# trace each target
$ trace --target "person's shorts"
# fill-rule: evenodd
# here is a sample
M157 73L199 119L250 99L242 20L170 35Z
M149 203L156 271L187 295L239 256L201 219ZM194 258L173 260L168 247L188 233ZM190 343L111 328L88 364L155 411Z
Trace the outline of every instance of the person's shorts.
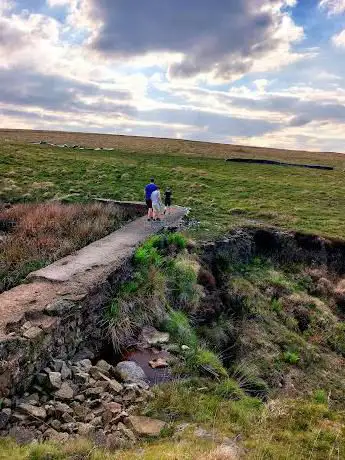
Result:
M147 209L152 209L152 200L150 199L146 199L146 205Z
M158 213L161 212L162 208L161 210L161 205L159 204L154 204L153 206L153 210Z
M166 198L165 202L165 206L168 207L172 206L171 205L171 200L167 200Z

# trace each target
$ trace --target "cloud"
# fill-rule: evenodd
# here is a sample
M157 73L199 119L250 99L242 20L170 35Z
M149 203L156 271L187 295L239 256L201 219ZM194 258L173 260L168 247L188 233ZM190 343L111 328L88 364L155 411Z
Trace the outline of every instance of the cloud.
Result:
M266 88L269 84L270 83L269 80L265 79L258 79L253 82L256 87L259 91L260 92L265 92Z
M260 62L276 51L283 55L279 61L280 66L304 56L295 52L289 57L291 43L303 39L303 28L297 27L283 7L295 5L295 1L271 0L219 0L216 5L210 0L170 0L164 1L148 0L144 1L130 0L82 0L80 7L94 23L90 44L97 51L116 58L142 56L151 52L158 53L172 53L172 59L169 72L171 77L189 78L208 75L220 80L231 80L251 70L256 62ZM265 64L272 66L271 58Z
M345 29L338 34L333 36L332 39L333 44L337 47L341 48L345 48Z
M0 102L3 106L12 107L24 107L38 108L41 114L45 111L67 112L75 116L96 111L101 114L106 114L114 118L132 116L136 115L136 110L131 100L131 95L128 91L105 89L95 84L82 82L61 76L45 75L19 68L11 69L0 69L0 86L2 90L0 94Z
M325 9L327 10L329 15L334 15L341 14L345 12L345 0L321 0L319 4L320 9Z

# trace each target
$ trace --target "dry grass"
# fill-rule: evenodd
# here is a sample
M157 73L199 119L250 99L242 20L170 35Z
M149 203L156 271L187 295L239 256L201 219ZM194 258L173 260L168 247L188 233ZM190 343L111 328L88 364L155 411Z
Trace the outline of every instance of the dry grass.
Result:
M0 244L0 292L9 289L25 278L29 272L54 261L104 236L119 227L123 217L121 212L112 210L99 204L90 204L86 205L76 204L45 203L43 204L19 204L0 212L0 219L8 219L16 222L15 228L9 233L5 235L4 239Z

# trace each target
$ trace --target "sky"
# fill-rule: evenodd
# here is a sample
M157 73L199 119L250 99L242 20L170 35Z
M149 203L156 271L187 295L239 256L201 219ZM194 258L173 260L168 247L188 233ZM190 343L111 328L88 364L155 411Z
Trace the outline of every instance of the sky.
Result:
M19 128L76 131L163 137L280 148L345 152L345 0L0 0L0 128Z

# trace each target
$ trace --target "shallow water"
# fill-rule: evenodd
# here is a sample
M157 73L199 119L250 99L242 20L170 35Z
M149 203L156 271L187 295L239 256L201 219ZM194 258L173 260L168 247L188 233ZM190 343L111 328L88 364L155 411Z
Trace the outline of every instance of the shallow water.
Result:
M170 353L164 350L160 351L153 348L146 349L139 349L129 350L123 355L123 360L133 361L141 367L145 373L147 377L148 382L150 386L169 381L173 380L174 378L170 367L162 368L158 369L154 369L149 365L149 361L159 358L167 359L168 361L171 357Z

